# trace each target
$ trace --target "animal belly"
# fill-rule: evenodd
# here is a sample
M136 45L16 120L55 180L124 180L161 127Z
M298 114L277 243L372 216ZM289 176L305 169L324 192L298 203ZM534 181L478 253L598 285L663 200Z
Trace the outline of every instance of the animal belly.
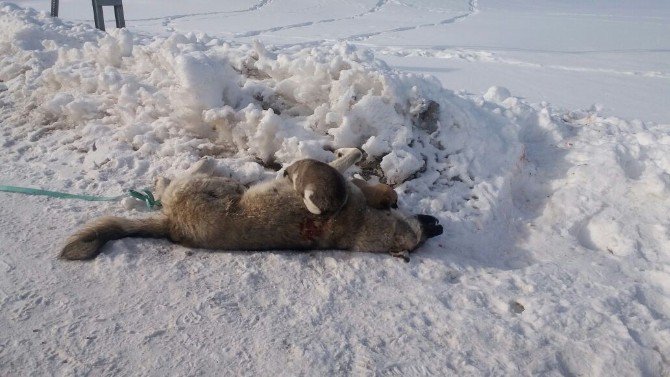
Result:
M268 219L255 219L238 223L233 226L222 227L218 234L206 241L206 245L196 245L205 248L228 250L299 250L333 248L332 242L330 242L331 224L329 220L320 219L315 216L305 216L299 221L284 221L280 218Z

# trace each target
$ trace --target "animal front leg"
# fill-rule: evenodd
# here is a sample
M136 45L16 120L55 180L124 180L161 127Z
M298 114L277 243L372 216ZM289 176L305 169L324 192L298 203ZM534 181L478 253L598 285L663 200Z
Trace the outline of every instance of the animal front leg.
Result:
M390 251L389 254L394 257L402 259L407 263L410 262L409 253L409 251L407 250L401 250L397 251Z
M372 186L362 179L355 178L350 181L355 184L361 191L365 197L368 205L377 209L383 209L398 208L397 203L397 195L391 186L380 183Z

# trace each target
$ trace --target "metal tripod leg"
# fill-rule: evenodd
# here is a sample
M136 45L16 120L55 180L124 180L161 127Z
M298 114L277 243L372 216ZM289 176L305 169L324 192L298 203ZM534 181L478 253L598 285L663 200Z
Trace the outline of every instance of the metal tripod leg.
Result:
M97 0L92 0L93 11L94 15L94 19L95 27L103 31L105 30L104 19L102 5L99 4Z
M116 25L117 28L121 28L125 27L125 21L123 9L122 0L92 0L92 4L93 8L94 16L95 27L99 29L104 31L105 29L103 11L102 6L113 6L114 10Z
M58 17L59 1L60 0L51 0L51 17Z
M123 9L123 5L115 5L114 8L116 24L117 29L118 28L124 28L125 26L125 22Z

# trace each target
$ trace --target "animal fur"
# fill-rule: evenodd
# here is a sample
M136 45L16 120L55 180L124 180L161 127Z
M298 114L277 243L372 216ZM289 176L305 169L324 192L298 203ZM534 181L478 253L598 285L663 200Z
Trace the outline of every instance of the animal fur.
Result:
M95 258L107 241L128 237L144 237L167 238L174 242L191 247L226 250L263 250L336 249L367 252L385 252L409 261L408 254L429 238L442 233L442 227L434 217L424 215L408 216L396 210L381 210L369 206L365 196L355 184L346 181L348 200L342 209L332 216L324 217L310 213L305 207L301 194L296 191L290 181L284 178L258 184L246 190L239 182L229 178L213 176L213 161L203 159L187 176L172 182L164 179L158 184L163 207L162 212L152 217L134 220L116 217L104 217L93 221L68 239L60 254L62 259L81 260ZM357 160L350 152L329 164L342 172Z

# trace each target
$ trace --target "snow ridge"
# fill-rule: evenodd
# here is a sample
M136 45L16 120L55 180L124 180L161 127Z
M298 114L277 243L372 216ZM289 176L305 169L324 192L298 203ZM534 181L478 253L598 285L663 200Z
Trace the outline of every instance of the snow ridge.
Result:
M499 56L492 50L483 51L477 50L445 48L441 48L437 46L430 48L406 48L390 46L380 47L369 47L381 55L390 55L402 57L427 57L445 59L458 59L468 61L486 62L506 64L534 68L544 68L567 71L596 73L627 76L638 76L663 79L670 79L670 73L659 71L638 71L583 67L551 64L542 64L522 61L517 59L506 58Z

